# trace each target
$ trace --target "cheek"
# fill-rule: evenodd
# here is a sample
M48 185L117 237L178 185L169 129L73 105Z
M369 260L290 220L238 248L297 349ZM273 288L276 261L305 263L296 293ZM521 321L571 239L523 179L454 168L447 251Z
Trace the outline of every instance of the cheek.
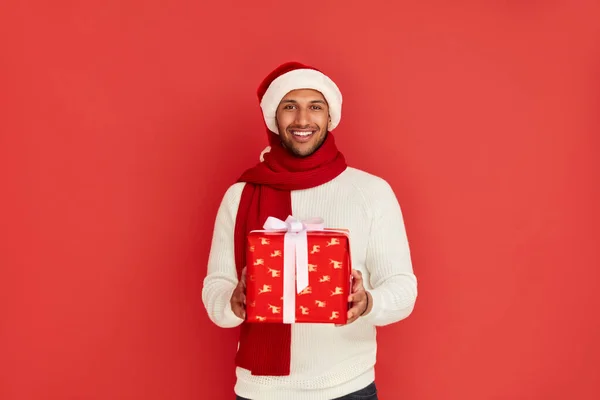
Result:
M294 118L293 113L282 113L277 115L277 118L278 124L281 128L285 128L291 124L294 120Z
M327 130L329 126L329 119L328 115L320 115L318 119L319 120L316 120L317 123L322 130Z

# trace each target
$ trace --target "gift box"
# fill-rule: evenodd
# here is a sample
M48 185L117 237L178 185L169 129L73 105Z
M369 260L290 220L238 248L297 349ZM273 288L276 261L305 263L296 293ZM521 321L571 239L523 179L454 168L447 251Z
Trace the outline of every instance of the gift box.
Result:
M264 323L325 323L342 324L346 323L349 306L348 297L351 291L351 264L349 234L348 230L324 228L323 220L298 221L291 217L284 221L270 217L264 225L264 230L251 231L247 236L246 307L247 322Z

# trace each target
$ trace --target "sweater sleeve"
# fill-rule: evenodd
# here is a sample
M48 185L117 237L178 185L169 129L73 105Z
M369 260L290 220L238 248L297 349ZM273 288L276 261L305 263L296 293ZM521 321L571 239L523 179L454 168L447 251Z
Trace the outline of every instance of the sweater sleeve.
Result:
M403 320L411 314L417 298L417 279L413 272L411 257L401 209L397 199L392 189L387 182L380 180L378 188L370 193L373 206L373 217L366 257L366 266L369 271L373 303L371 312L362 318L374 325L382 326Z
M210 320L218 326L224 328L232 328L240 325L244 320L235 315L231 308L230 300L233 292L238 283L237 269L235 264L234 241L234 234L235 222L241 194L242 184L235 184L228 189L222 200L216 216L207 270L202 292L202 299Z

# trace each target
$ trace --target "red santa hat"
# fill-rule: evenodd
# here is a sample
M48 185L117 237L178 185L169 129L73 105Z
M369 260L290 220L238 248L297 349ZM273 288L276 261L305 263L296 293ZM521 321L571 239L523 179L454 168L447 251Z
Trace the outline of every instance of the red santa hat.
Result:
M296 62L289 62L279 66L266 77L259 87L257 92L266 125L269 130L275 134L279 134L276 119L276 112L280 102L284 96L292 90L303 89L311 89L319 91L324 97L328 104L331 121L328 131L332 131L339 123L341 118L342 100L342 94L338 87L330 78L320 71L315 68Z

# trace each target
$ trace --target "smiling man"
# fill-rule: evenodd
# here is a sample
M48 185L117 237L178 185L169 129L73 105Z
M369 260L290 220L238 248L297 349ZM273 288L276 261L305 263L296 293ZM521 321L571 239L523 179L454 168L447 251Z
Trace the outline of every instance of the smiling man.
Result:
M400 206L390 185L381 178L349 166L336 145L332 131L340 124L342 96L337 84L319 70L296 62L281 65L265 78L257 91L270 145L261 154L259 163L246 171L225 193L216 217L208 267L202 295L210 320L222 328L241 327L236 363L237 382L234 389L238 400L349 400L353 399L376 400L375 367L377 350L376 327L401 321L411 314L417 298L417 280L413 272L408 242ZM348 322L344 325L249 323L245 321L245 237L252 229L261 229L268 216L285 220L290 214L301 220L317 216L324 219L328 227L349 228L354 282L349 298ZM402 394L391 394L390 398L399 398Z

